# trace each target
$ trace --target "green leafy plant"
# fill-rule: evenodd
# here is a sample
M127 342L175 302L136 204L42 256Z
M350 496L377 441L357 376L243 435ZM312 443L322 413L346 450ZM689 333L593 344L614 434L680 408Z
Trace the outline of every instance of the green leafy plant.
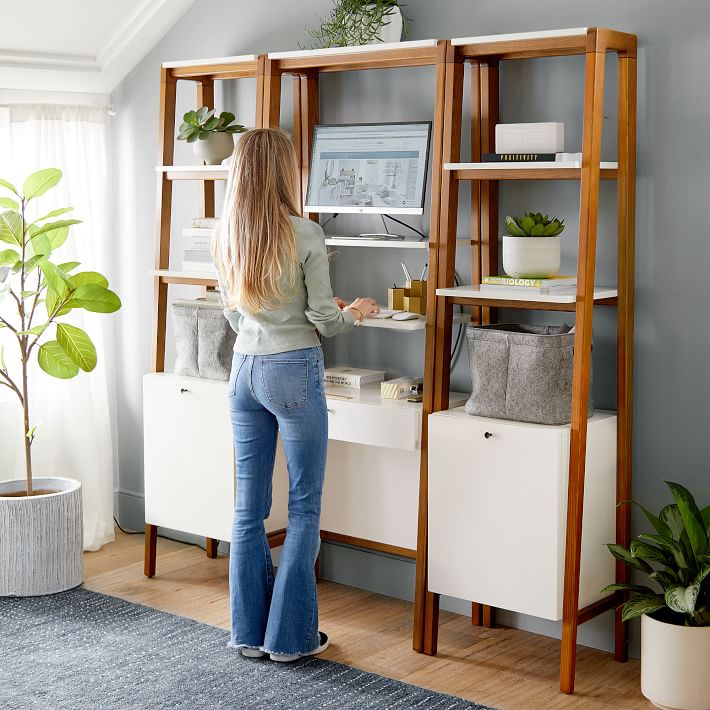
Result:
M551 237L560 235L565 228L564 221L554 217L550 219L547 214L543 216L540 212L534 213L526 213L522 217L514 216L516 217L506 216L505 221L505 229L511 236L520 237L532 236L533 237Z
M680 484L666 481L676 503L664 506L658 517L636 502L628 501L621 505L633 503L638 506L656 532L638 535L628 549L616 544L607 545L612 555L633 570L646 574L651 581L661 587L660 592L648 586L632 584L611 584L602 591L620 591L632 593L629 599L623 606L624 621L646 614L668 623L690 626L710 626L710 505L700 510L689 491Z
M180 126L177 140L185 140L189 143L207 139L211 133L223 132L232 134L244 132L248 130L241 124L234 124L235 117L233 113L225 111L216 116L214 111L204 106L196 110L189 111L183 115L183 122Z
M80 371L91 372L97 365L97 355L95 347L87 333L62 319L78 309L99 313L113 313L122 306L119 297L108 288L108 280L97 271L78 271L79 262L54 263L54 254L67 240L71 226L80 223L77 219L52 219L73 211L71 207L57 209L32 220L28 219L28 205L58 184L62 177L61 170L50 168L33 173L25 180L21 191L8 181L0 179L0 186L15 196L0 196L0 249L0 297L9 296L16 304L16 316L0 316L0 328L10 330L17 344L19 356L19 374L11 374L0 344L0 385L9 388L17 395L23 411L27 495L32 495L32 463L31 448L37 428L31 425L29 408L28 368L34 351L40 368L55 378L66 379L75 377ZM53 332L54 339L45 338Z
M402 9L405 5L397 0L334 0L333 6L329 15L321 21L319 28L306 31L315 43L312 48L323 48L364 45L374 40L382 41L380 33L383 27L390 23L388 17L398 8ZM403 33L405 37L408 35L407 18L402 12Z

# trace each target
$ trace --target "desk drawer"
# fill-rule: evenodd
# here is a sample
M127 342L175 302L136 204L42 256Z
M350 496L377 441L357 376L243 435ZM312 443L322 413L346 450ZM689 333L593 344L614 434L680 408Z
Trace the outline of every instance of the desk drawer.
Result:
M419 449L421 430L421 408L415 404L411 404L411 409L403 406L387 406L395 403L385 400L380 404L368 404L356 401L328 398L327 402L330 439L373 446L412 451Z

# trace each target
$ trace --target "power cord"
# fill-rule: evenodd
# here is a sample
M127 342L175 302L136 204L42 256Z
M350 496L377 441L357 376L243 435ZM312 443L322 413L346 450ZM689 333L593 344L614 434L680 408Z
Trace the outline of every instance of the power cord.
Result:
M112 517L116 526L121 532L127 535L142 535L145 533L141 531L136 531L128 530L122 527L115 516ZM193 546L203 550L206 548L198 543L192 543L180 541L182 545L183 544ZM173 539L171 538L167 538L161 534L157 536L166 539Z
M420 241L428 238L426 234L406 223L396 218L386 214L381 215L383 223L385 226L385 231L387 231L387 226L385 221L385 217L405 227L414 232L420 236Z

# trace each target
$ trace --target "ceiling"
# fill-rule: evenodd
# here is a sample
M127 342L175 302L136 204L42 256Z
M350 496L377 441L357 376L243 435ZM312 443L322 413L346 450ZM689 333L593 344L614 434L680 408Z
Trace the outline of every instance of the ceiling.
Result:
M0 1L0 5L11 5L3 13L4 31L0 39L0 89L109 93L178 20L195 0L75 0L66 3L60 0L36 0L21 2Z

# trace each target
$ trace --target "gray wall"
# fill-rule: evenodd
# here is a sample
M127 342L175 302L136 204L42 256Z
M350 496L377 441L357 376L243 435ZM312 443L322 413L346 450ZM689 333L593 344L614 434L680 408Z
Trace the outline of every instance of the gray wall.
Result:
M706 365L710 347L707 266L710 261L706 199L710 191L707 127L710 123L710 95L706 90L710 51L710 5L701 0L670 3L665 0L598 0L594 3L543 0L533 3L520 0L407 0L406 13L413 18L410 39L475 35L597 25L639 34L636 360L634 444L634 495L654 509L667 500L663 478L688 484L706 504L710 501L710 479L706 469L710 448L704 408L710 394ZM122 345L119 381L120 511L127 525L141 523L142 468L141 375L149 370L152 282L147 273L153 263L158 70L161 61L293 49L306 42L302 29L328 10L329 0L266 0L258 4L228 0L199 1L111 95L116 112L113 125L117 246L121 257L117 287L125 303L119 323ZM324 76L321 81L322 122L425 120L432 119L431 68ZM502 67L501 121L565 121L567 151L580 148L584 59L574 57L509 63ZM327 344L328 362L384 366L394 373L421 373L424 337L409 334L360 331ZM342 581L406 597L411 596L412 564L329 546L324 551L324 573ZM562 270L575 273L578 185L571 183L502 185L501 214L532 208L555 213L567 220ZM384 300L387 286L401 279L398 252L343 249L333 263L335 290L341 296L371 295ZM599 310L595 322L595 399L600 406L613 407L615 316L611 310ZM615 186L609 182L601 189L597 283L615 284ZM609 59L603 157L615 159L615 60ZM253 123L252 87L238 87L219 99L246 124ZM176 188L174 228L178 231L193 215L197 187L182 184ZM378 230L381 225L374 217L340 217L327 228L337 232ZM581 642L608 648L611 638L608 618L583 627ZM555 635L558 626L506 614L507 622ZM470 228L467 194L462 189L459 237L466 239ZM469 385L463 356L454 370L453 385L465 391ZM464 282L470 277L468 249L459 249L457 268ZM179 113L193 106L193 92L181 91ZM425 257L406 255L411 272L421 268ZM290 102L287 90L284 105L284 127L288 127ZM180 144L176 160L191 161L191 155ZM427 215L410 223L427 230ZM450 608L465 610L467 605L448 600ZM525 319L528 314L510 313L509 319ZM555 318L536 314L538 321ZM635 517L636 530L644 524Z

